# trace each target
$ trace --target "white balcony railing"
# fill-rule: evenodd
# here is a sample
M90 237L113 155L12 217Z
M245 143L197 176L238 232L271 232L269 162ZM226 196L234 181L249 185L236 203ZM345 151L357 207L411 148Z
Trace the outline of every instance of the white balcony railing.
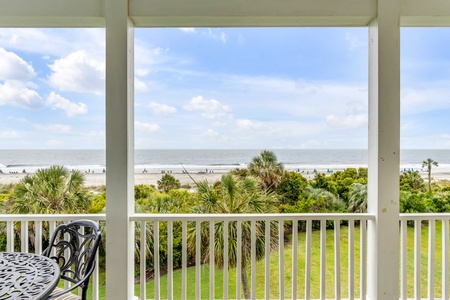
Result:
M342 282L347 281L345 298L353 299L357 296L364 300L366 293L367 221L373 221L374 217L367 214L267 214L193 215L135 214L130 218L141 228L146 228L151 235L140 235L140 245L148 245L148 238L154 242L149 256L144 247L140 249L140 282L145 282L147 257L153 256L154 295L147 295L146 285L140 285L140 299L175 299L241 299L241 268L231 268L231 265L240 267L246 253L238 250L235 257L228 250L234 242L237 250L249 245L249 286L252 299L269 298L286 299L305 299L318 298L325 299L329 287L334 287L334 299L340 299L343 292ZM181 293L174 296L174 246L173 241L181 238ZM191 254L195 267L195 293L188 294L188 277L187 273L188 257L188 241L195 250ZM215 275L215 251L221 251L222 278L218 279ZM285 232L292 228L290 253L285 253ZM202 294L202 272L209 273L207 294ZM299 224L305 232L305 239L302 243L304 248L299 248L298 232ZM277 270L271 269L271 252L277 253L278 259ZM161 284L160 272L167 269L167 286ZM345 240L341 238L341 225L344 221L348 229ZM319 284L320 295L312 294L312 284ZM320 249L318 261L313 260L312 249ZM257 235L262 235L264 249L258 248ZM313 268L318 268L319 280L311 278ZM334 274L327 274L327 265L330 261L333 265ZM257 264L257 252L263 252L263 263ZM230 272L235 272L236 282L230 282ZM162 260L160 252L167 253L167 261ZM278 277L276 287L272 287L274 276ZM275 250L271 244L275 238L278 245ZM167 245L160 246L160 240L167 241ZM359 228L359 233L356 237L355 222ZM327 242L327 235L332 235L332 241ZM203 270L202 264L209 266L209 270ZM344 248L349 252L346 254L341 253ZM327 231L327 225L335 229ZM344 272L347 280L341 280ZM165 267L160 266L161 262L167 263ZM343 261L347 261L349 265L343 266ZM230 285L235 285L231 294ZM300 283L299 278L304 278L304 282ZM354 243L359 240L358 246ZM276 228L274 238L274 225ZM327 253L331 250L333 254Z
M409 298L420 299L426 298L432 300L436 298L445 299L449 299L449 226L450 214L446 213L444 214L400 214L400 299L405 300ZM428 237L427 241L421 240L424 235ZM407 257L413 254L413 260ZM414 280L408 282L408 278L414 278ZM441 234L442 239L436 235ZM438 282L440 276L442 282Z
M147 245L147 247L138 247L140 282L146 282L146 275L149 270L153 271L153 282L139 285L139 299L206 299L242 299L241 268L231 268L244 260L243 251L237 251L235 258L228 250L231 243L236 243L236 249L242 249L246 245L251 245L248 264L251 298L256 299L273 297L279 299L296 299L331 298L366 299L367 252L367 222L374 222L374 216L367 214L297 214L205 215L134 214L130 218L136 229L136 240L138 245ZM449 233L450 214L400 214L400 299L449 299ZM0 228L6 236L6 248L0 250L42 253L44 227L51 234L58 222L68 222L75 219L105 220L105 214L91 215L0 215ZM97 267L92 279L91 299L99 299L99 272ZM221 271L215 271L215 260L208 257L217 257L217 251L221 251L223 264ZM178 259L176 249L181 250L181 262L178 268L175 263ZM261 250L256 242L260 234L264 245ZM179 281L174 281L175 272L181 273ZM151 294L146 290L150 284L154 287ZM146 234L140 234L140 228L146 228ZM261 262L257 258L259 252L263 252ZM292 246L286 246L287 235ZM272 261L277 256L276 269ZM320 278L314 278L313 273L318 273ZM202 293L202 283L207 285ZM187 272L191 264L193 272ZM299 234L299 227L305 234Z

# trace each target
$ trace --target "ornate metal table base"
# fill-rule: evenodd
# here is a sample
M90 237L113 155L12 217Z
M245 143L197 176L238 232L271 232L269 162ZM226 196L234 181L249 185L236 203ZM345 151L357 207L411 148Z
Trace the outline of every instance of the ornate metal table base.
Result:
M56 286L59 280L59 266L52 260L44 256L26 253L0 253L0 300L9 299L31 300L40 299L45 299Z

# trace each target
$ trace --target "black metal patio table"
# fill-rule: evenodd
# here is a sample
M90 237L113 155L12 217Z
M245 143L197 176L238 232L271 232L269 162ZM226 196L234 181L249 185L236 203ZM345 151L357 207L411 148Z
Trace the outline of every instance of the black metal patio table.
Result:
M58 284L60 277L60 269L56 262L47 257L40 255L28 253L12 252L0 252L0 300L12 299L23 300L35 300L46 299Z

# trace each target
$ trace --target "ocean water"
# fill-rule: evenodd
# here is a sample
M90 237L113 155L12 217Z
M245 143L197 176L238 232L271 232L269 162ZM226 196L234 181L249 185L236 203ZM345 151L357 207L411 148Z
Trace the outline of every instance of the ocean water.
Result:
M135 171L139 173L145 170L150 173L159 173L163 171L181 172L184 168L189 171L226 171L236 168L243 168L262 151L257 149L235 150L180 150L135 150ZM53 165L63 165L69 168L98 173L105 169L105 150L0 150L0 170L5 173L26 171L30 172ZM318 150L308 149L284 149L282 150L272 150L288 170L310 169L325 170L339 170L351 167L367 167L367 150L357 149L322 149ZM424 150L401 150L401 168L408 169L420 169L422 161L429 158L439 162L439 169L450 169L450 150Z

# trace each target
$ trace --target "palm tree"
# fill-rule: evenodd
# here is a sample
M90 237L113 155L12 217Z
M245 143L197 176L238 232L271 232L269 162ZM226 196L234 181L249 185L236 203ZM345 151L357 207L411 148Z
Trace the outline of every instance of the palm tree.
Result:
M367 212L367 186L366 184L358 183L354 183L349 193L348 210L357 213L363 213Z
M21 179L19 183L16 185L9 203L9 210L11 213L24 214L33 214L84 213L89 207L91 203L91 197L84 185L84 177L83 173L77 170L71 172L62 166L52 166L47 169L40 169L33 175L28 175Z
M275 211L274 207L275 199L271 194L262 193L259 189L257 180L251 176L243 178L238 177L234 175L228 174L222 176L221 181L217 184L211 185L206 181L196 183L198 190L200 205L194 209L194 213L211 213L215 214L242 213L267 213ZM250 264L251 258L251 223L243 221L241 229L242 239L242 245L240 249L237 249L237 222L231 222L228 224L229 242L229 256L228 265L231 267L240 267L242 271L241 279L245 298L250 299L250 291L247 276L247 270ZM224 248L224 222L215 222L214 227L215 236L214 239L214 248L218 250L214 252L214 263L220 268L224 266L223 248ZM264 250L265 236L265 222L256 222L256 256L258 260L265 256ZM206 222L201 222L201 241L205 243L202 246L202 258L204 262L209 261L209 224ZM194 221L190 223L188 231L188 240L190 251L194 252L195 248L196 230ZM276 247L277 243L276 232L276 224L271 224L270 244L272 249ZM237 252L241 252L242 262L241 266L236 265Z
M249 170L251 175L255 176L260 182L262 186L265 191L274 191L283 176L284 168L283 164L280 162L278 162L276 155L271 151L265 150L260 153L260 155L253 158L249 165Z
M422 168L425 167L427 167L428 177L428 189L430 193L431 191L431 172L432 166L434 166L438 167L438 162L433 160L434 159L429 158L428 159L422 162Z

